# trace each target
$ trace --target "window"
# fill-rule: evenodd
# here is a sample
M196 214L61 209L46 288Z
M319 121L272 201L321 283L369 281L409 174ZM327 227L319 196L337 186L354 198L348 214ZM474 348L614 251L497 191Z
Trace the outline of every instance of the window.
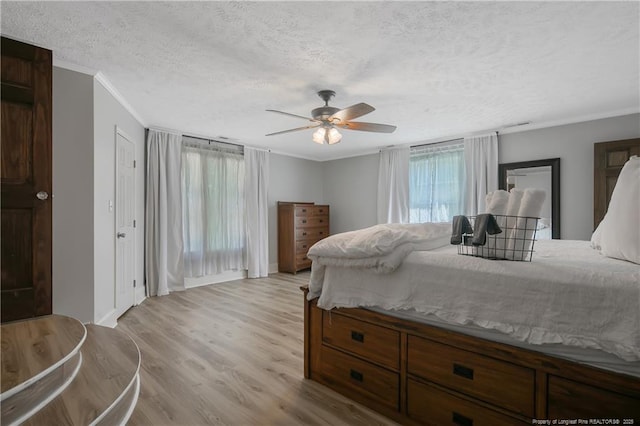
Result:
M201 142L194 138L185 137L183 141L182 154L182 191L183 229L185 272L185 277L197 277L215 274L228 270L246 269L244 206L244 190L245 174L244 159L241 148L224 148L224 144Z
M410 223L432 222L448 222L452 220L453 216L463 214L464 208L464 183L465 179L464 156L464 146L461 139L450 143L442 144L424 145L411 148L409 171L409 217Z

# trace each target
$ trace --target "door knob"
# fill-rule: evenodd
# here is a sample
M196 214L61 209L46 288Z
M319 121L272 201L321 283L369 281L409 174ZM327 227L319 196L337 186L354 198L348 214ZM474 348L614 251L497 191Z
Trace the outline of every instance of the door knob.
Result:
M37 193L36 196L39 200L44 200L48 199L49 194L45 191L41 191Z
M122 232L118 232L117 234L117 238L124 238L126 237L126 233Z

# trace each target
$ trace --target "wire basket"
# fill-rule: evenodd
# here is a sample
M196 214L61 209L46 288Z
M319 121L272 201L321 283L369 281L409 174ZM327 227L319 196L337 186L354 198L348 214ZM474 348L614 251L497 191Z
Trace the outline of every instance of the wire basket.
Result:
M529 217L498 215L494 215L498 224L502 230L501 233L493 235L486 235L486 241L484 245L472 245L474 234L462 234L462 242L458 247L458 254L496 260L531 261L538 224L538 218L534 217ZM475 229L475 222L476 216L468 217L473 229Z

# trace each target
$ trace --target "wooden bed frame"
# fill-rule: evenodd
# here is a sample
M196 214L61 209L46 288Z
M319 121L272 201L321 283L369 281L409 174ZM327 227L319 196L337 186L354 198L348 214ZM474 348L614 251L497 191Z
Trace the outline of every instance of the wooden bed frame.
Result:
M579 424L640 424L640 378L616 373L527 350L359 308L345 308L326 311L317 307L317 299L307 301L308 288L302 287L304 294L304 375L403 424L452 424L461 426L531 424L536 420L569 420ZM595 163L594 212L608 204L613 184L626 158L640 151L640 139L595 144ZM599 177L605 176L606 186L598 183Z

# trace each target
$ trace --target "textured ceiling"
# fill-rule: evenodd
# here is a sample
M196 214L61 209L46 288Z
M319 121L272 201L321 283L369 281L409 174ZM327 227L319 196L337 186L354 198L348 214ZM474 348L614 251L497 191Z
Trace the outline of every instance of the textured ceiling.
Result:
M241 143L308 158L323 160L355 155L386 146L433 140L493 129L520 122L545 123L640 110L639 63L639 2L104 2L1 2L1 34L52 49L56 61L100 71L149 126L174 129L190 134L232 138ZM323 102L314 93L320 89L333 89L338 93L330 105L342 107L365 101L377 109L359 120L398 125L395 134L344 131L342 143L325 147L311 142L311 130L269 137L264 134L306 125L305 121L264 111L269 108L306 116Z

